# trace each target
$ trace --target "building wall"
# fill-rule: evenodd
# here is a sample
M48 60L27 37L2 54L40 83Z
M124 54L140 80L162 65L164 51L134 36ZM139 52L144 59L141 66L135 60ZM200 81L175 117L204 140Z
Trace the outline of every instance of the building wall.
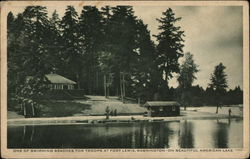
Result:
M64 89L69 90L73 90L74 89L74 85L72 84L49 84L49 88L52 90L66 90Z
M180 107L178 106L169 106L161 107L157 107L153 106L155 107L150 107L149 110L151 115L149 116L153 117L157 117L172 116L179 116L180 114Z

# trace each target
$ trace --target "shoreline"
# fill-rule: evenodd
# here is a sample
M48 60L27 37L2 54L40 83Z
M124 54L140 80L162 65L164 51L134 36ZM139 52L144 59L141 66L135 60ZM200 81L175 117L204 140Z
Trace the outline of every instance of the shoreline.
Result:
M123 116L112 116L111 115L109 119L106 119L106 116L77 116L69 117L37 118L27 118L9 119L7 120L7 124L8 126L29 125L72 125L91 124L97 124L118 123L123 123L144 122L163 122L181 120L197 120L218 119L233 119L237 118L239 119L243 119L243 116L233 115L229 118L229 116L228 115L220 114L189 112L189 113L190 114L186 115L167 117L145 117L141 115Z

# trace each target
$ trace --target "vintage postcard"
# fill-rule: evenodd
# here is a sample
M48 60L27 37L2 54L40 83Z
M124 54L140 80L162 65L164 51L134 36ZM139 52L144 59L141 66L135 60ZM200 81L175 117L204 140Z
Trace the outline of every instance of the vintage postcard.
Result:
M69 1L6 1L1 3L1 158L8 158L247 158L249 154L249 3L242 1Z

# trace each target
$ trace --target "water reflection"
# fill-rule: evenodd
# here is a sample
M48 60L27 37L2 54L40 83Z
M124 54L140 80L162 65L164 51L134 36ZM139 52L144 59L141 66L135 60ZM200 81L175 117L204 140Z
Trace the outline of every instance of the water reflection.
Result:
M194 144L193 129L193 123L189 121L185 120L184 122L181 122L181 127L180 125L181 131L180 130L181 134L179 139L179 143L181 148L194 148Z
M65 125L33 126L8 126L8 148L224 148L229 147L238 148L242 147L242 121L231 120L229 123L228 120L186 120L182 121L161 122L149 123L124 123L88 125Z
M215 141L218 141L216 142L217 146L218 147L223 148L227 148L228 146L228 128L230 124L230 118L228 123L224 121L225 122L218 120L217 121L217 131L214 132Z

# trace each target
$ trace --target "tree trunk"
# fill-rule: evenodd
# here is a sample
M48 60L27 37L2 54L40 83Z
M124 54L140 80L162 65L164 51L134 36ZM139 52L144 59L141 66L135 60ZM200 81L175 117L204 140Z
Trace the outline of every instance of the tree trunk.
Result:
M24 104L20 103L20 107L21 113L23 110L23 105Z
M36 116L35 115L35 111L34 106L35 105L31 104L32 112L32 117Z
M123 96L125 97L126 96L125 89L125 85L124 74L122 74L123 76L122 80L123 86Z
M122 79L121 74L120 72L120 84L121 98L122 102L124 102L123 95L122 83Z
M99 94L99 87L98 80L99 82L98 75L98 70L96 70L96 93Z
M80 82L79 77L79 73L76 74L77 82L77 88L80 89Z
M106 99L107 97L107 91L106 88L107 90L106 83L106 74L104 74L104 94Z
M26 113L26 104L24 102L23 106L24 112L24 113L25 118L27 114Z
M107 88L107 97L109 98L110 95L109 86Z
M89 67L88 72L88 88L89 88L88 92L91 96L92 92L92 85L91 72L91 67Z

